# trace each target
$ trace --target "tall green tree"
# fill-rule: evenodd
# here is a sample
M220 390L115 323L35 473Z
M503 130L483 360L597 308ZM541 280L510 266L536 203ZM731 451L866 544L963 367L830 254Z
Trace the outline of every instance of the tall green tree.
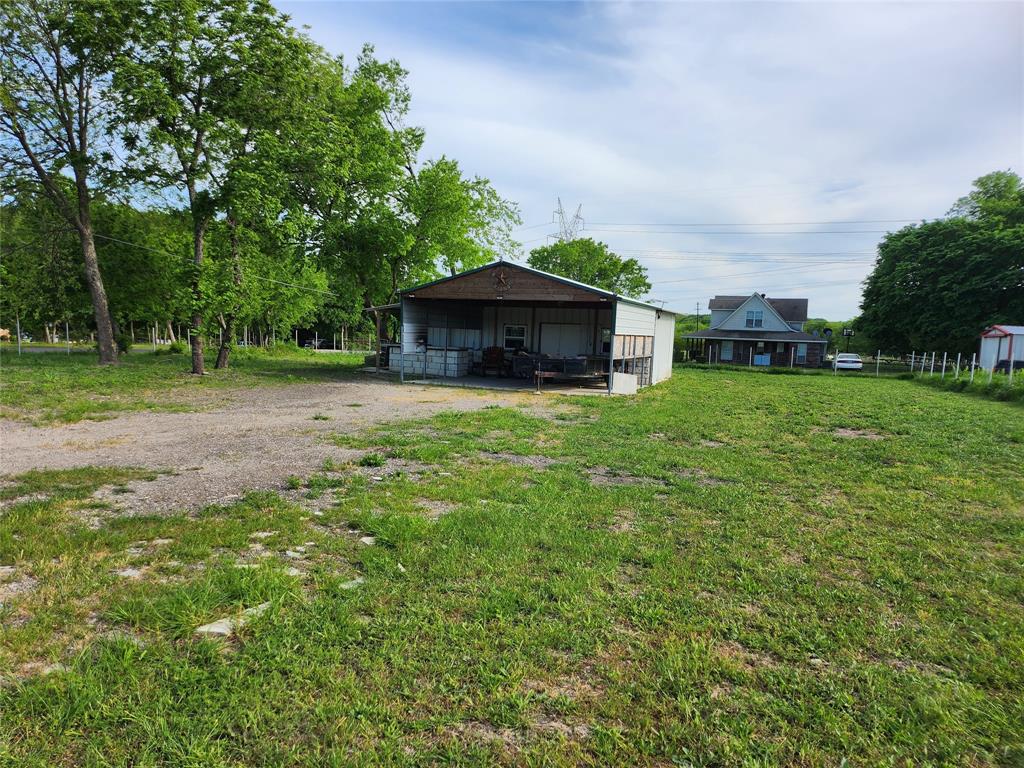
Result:
M23 0L0 3L0 161L7 173L35 181L65 222L77 233L85 279L90 293L101 364L117 362L115 332L95 245L92 203L97 178L113 157L103 143L104 131L110 115L104 93L108 83L111 59L121 45L127 7L116 2L56 0ZM73 183L61 183L65 177Z
M1000 172L976 180L974 190L954 206L950 218L909 226L886 236L880 245L878 259L865 284L860 315L855 326L873 339L881 348L893 351L930 349L969 353L976 348L978 333L988 325L1001 322L1018 323L1024 316L1024 222L1024 197L1020 177Z
M533 249L527 261L532 267L604 289L627 297L638 298L651 290L646 269L636 260L631 258L625 259L612 252L607 245L589 238L563 241Z

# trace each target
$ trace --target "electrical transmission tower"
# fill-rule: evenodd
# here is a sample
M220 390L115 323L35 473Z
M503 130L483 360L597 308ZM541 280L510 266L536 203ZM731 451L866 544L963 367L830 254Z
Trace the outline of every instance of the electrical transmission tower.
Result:
M559 230L558 237L559 241L566 242L576 239L578 233L584 226L584 220L582 216L582 204L579 205L574 215L570 219L563 206L561 199L558 197L558 206L555 212L559 226Z

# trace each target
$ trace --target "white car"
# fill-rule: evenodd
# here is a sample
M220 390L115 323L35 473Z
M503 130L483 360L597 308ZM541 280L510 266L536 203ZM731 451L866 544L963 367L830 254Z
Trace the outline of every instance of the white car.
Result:
M848 353L841 353L836 355L833 365L834 369L839 370L855 370L859 371L863 369L863 364L862 360L858 354Z

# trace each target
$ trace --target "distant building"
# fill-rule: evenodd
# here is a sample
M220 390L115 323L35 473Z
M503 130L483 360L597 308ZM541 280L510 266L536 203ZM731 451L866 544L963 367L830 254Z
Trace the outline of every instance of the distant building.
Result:
M1024 326L1006 325L993 325L982 332L980 342L979 364L983 369L1002 368L1009 371L1009 360L1014 361L1014 369L1024 368Z
M824 357L828 339L804 332L809 301L805 298L767 298L764 294L754 293L748 296L716 296L708 303L711 314L710 328L687 334L685 338L703 341L704 358L710 362L762 366L818 367Z

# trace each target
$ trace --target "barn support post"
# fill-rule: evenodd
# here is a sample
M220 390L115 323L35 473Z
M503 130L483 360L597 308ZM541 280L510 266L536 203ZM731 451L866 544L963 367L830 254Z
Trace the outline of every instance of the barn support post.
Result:
M610 332L610 345L608 367L608 384L607 386L608 394L611 395L613 390L613 382L616 335L617 305L617 301L612 304L612 312Z
M448 378L448 370L447 372L448 360L449 334L449 317L447 308L446 307L445 316L445 331L444 354L443 378Z
M381 342L380 340L381 332L380 310L374 310L376 334L375 373L380 373Z
M794 367L795 355L795 347L791 346L790 362L789 366L791 369Z

